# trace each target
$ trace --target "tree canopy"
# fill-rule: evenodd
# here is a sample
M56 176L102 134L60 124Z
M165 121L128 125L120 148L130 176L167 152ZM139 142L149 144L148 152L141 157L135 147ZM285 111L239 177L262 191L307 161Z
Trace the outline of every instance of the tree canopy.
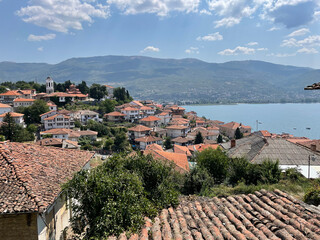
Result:
M41 100L36 100L31 106L23 108L22 111L24 115L24 120L26 124L39 123L41 123L41 119L40 115L49 111L50 110L49 107L45 101Z
M92 84L89 90L90 94L90 97L95 99L98 100L102 99L103 97L107 95L107 91L106 86L105 86L98 84Z
M75 233L80 234L86 230L85 235L86 240L94 238L101 239L111 235L118 235L123 232L136 232L144 223L144 216L154 217L160 209L178 204L178 200L181 178L179 174L174 171L172 166L164 164L159 161L155 160L150 156L145 156L137 154L135 156L115 155L106 162L94 169L89 170L83 170L75 175L64 187L70 198L74 199L71 203L73 214L71 221L72 227Z
M195 140L195 144L198 144L203 143L204 140L202 135L200 131L196 134Z

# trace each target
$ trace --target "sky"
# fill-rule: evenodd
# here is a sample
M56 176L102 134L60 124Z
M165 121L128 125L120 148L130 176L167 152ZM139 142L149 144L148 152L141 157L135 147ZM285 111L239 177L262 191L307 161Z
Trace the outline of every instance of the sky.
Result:
M316 68L320 69L320 0L28 0L0 0L0 61L25 62L43 62L55 64L70 58L112 55L134 56L139 55L160 58L195 58L205 61L218 63L239 60L258 60L281 64Z

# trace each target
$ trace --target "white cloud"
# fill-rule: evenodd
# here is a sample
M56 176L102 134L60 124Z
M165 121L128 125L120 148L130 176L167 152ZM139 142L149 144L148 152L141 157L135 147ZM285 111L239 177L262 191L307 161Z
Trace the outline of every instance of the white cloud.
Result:
M291 57L296 56L296 53L272 53L267 55L268 56L272 56L281 58L286 57Z
M148 46L141 51L142 53L147 52L159 52L160 50L160 49L153 46Z
M299 46L297 40L294 38L289 38L291 39L287 39L283 40L281 46L284 47L295 47Z
M251 46L259 45L258 44L258 42L250 42L246 45Z
M281 29L278 27L272 27L266 31L276 31Z
M200 15L211 15L213 14L209 11L205 9L203 9L199 11Z
M35 25L59 32L67 32L71 29L82 30L82 25L85 21L90 24L93 23L93 18L105 18L109 17L109 7L101 4L97 4L93 5L93 1L73 0L30 0L27 6L22 8L15 13L22 18L24 22L35 24Z
M307 28L302 28L300 29L295 31L289 34L288 37L292 37L301 36L306 34L310 32L311 31Z
M297 49L297 53L314 54L318 53L318 51L314 48L302 48L298 50Z
M242 18L236 18L230 17L228 18L224 18L220 20L216 21L215 22L215 28L223 27L223 26L227 27L231 27L235 25L240 23L241 19Z
M43 47L41 47L37 48L37 50L41 52L45 49Z
M320 47L320 35L311 35L304 39L300 40L299 41L294 38L287 39L283 40L283 41L281 45L283 47L304 47L308 48L313 47Z
M199 48L195 47L191 47L187 49L186 48L185 53L190 54L199 54Z
M202 41L216 41L223 40L223 36L218 32L214 32L216 33L209 34L205 36L201 36L197 37L197 39L195 40Z
M52 34L40 35L36 35L30 34L28 37L28 41L42 41L55 39L56 35L57 34Z
M255 50L260 51L268 51L268 48L258 48Z
M234 49L226 49L217 53L220 55L232 55L247 54L245 55L253 54L255 53L255 49L251 48L244 47L240 46L239 46Z
M152 13L156 13L159 16L166 16L171 11L175 11L184 12L188 13L197 11L201 0L107 0L107 4L114 5L126 14Z

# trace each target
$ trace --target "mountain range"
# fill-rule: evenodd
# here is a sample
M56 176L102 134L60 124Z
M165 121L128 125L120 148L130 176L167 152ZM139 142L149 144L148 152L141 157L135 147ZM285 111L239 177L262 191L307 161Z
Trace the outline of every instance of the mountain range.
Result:
M43 84L47 76L51 76L55 82L63 82L67 80L78 83L84 80L89 85L93 83L106 84L114 86L122 86L129 90L134 99L151 99L164 102L201 103L226 103L245 102L249 103L276 102L307 102L320 101L320 91L303 91L304 87L320 80L320 70L304 67L299 67L282 65L259 61L234 61L223 63L210 63L196 59L164 59L136 56L103 56L97 57L72 58L56 64L0 62L0 82L9 81L36 81Z

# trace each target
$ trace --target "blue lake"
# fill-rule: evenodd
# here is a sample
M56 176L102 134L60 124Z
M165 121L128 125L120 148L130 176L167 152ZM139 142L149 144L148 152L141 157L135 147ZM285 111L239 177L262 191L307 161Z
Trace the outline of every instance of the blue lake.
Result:
M199 117L204 116L212 120L218 120L226 122L235 121L252 127L252 131L256 131L257 125L257 119L259 123L257 128L260 130L267 130L272 133L289 133L299 137L307 137L313 139L320 139L320 103L300 104L293 103L291 104L247 104L225 105L194 105L182 106L188 111L195 111ZM310 130L306 129L310 127Z

